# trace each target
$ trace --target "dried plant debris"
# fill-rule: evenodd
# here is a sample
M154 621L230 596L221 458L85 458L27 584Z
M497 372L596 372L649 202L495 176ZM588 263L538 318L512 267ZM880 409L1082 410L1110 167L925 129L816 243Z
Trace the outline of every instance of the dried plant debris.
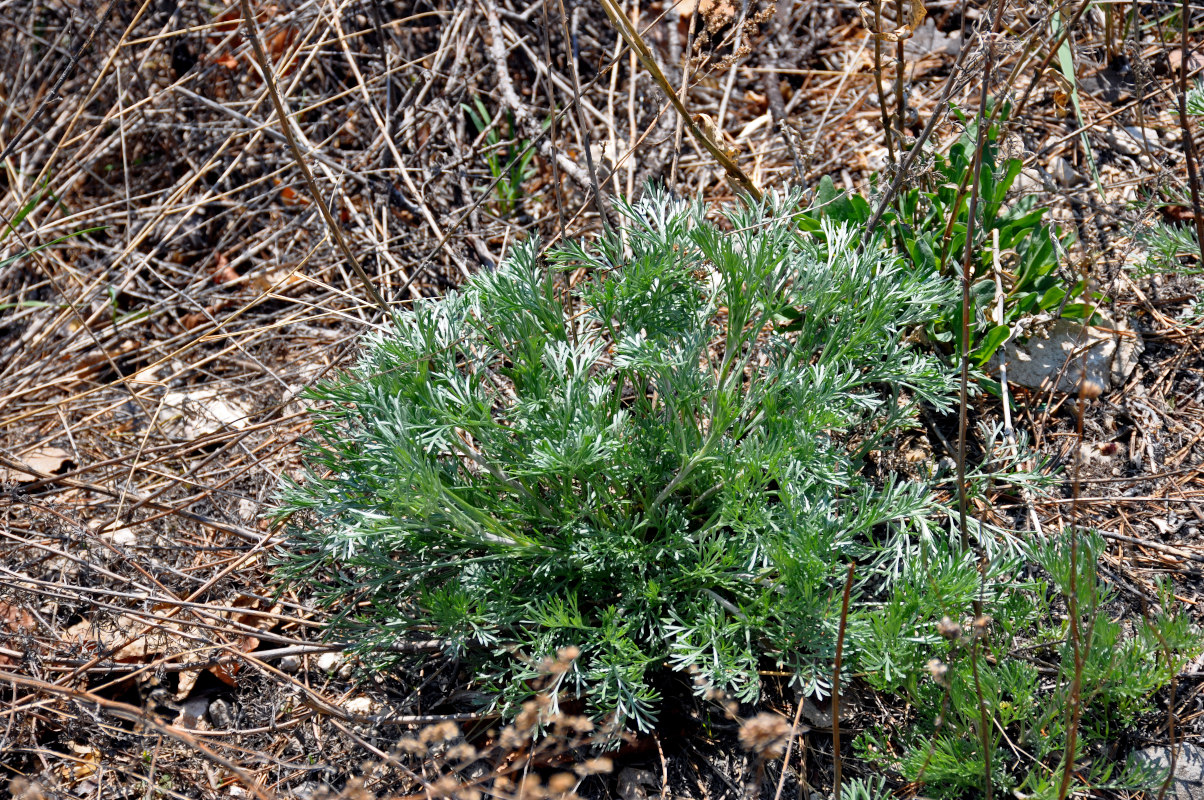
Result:
M489 693L429 630L395 645L417 668L377 672L328 626L357 608L322 609L300 585L271 588L282 535L261 514L274 506L280 476L303 476L298 440L308 433L304 388L355 363L364 331L387 326L352 277L287 150L237 4L12 2L0 19L0 449L0 781L16 797L381 797L410 795L729 798L829 792L835 775L828 699L802 695L791 671L761 664L758 705L705 693L688 674L653 687L674 698L654 730L599 756L587 729L556 730L585 708L538 709L536 731L522 732L481 709ZM989 56L999 157L979 178L1003 184L1010 159L1022 164L999 208L1023 216L1037 209L1064 245L1037 269L1070 299L1027 288L1025 254L1002 237L997 260L1006 318L997 323L991 203L982 204L973 310L976 342L999 343L1010 311L1035 292L1052 320L1080 301L1099 314L1070 321L1145 344L1097 397L987 382L969 405L970 514L1000 546L1088 527L1104 537L1094 575L1111 591L1102 611L1123 627L1117 642L1144 641L1145 621L1201 601L1204 437L1200 240L1177 97L1186 68L1186 122L1199 124L1197 9L1187 28L1147 7L1009 8L997 35L989 3L957 7L905 4L757 2L611 3L647 47L641 61L596 4L291 0L252 4L263 45L323 199L375 286L402 312L506 261L518 241L596 240L614 197L640 197L649 178L716 206L734 200L731 175L771 193L790 185L878 209L898 174L904 214L887 238L911 264L929 263L907 203L955 197L969 170L942 172L959 140L973 131ZM909 729L922 704L894 703L869 670L848 680L841 698L844 796L871 798L946 784L975 797L958 744L859 742L861 731ZM1065 635L1011 638L1009 609L973 638L974 609L945 607L907 644L920 695L959 698L974 654L992 677L1014 649L1036 669L1042 691L1058 686ZM1136 790L1119 777L1128 752L1200 735L1198 657L1131 722L1088 717L1078 779L1117 797ZM941 503L953 498L958 423L923 407L913 429L886 443L865 442L864 476L933 484ZM740 733L763 713L787 720L802 718L789 762L743 746ZM955 362L946 326L905 332L908 344ZM395 744L452 721L461 731L419 753L395 753ZM1003 753L992 764L1015 765L1025 728L1000 717ZM993 708L1019 715L1025 671L1017 668ZM523 663L535 677L521 692L537 701L545 656L562 665L553 647ZM1056 752L1043 758L1051 783L1019 790L1056 797L1062 773ZM695 116L732 166L727 169L688 132ZM968 180L948 243L956 253L974 184ZM645 63L658 67L690 118L681 119ZM594 275L589 269L556 277L563 294ZM1134 674L1171 664L1161 643ZM897 650L852 655L895 669ZM935 626L944 615L965 633L954 642ZM997 479L1008 470L1042 477L1019 485ZM900 612L885 604L873 623L887 628ZM1053 580L1032 566L1016 580ZM1109 777L1087 765L1116 763ZM930 255L942 258L943 226Z

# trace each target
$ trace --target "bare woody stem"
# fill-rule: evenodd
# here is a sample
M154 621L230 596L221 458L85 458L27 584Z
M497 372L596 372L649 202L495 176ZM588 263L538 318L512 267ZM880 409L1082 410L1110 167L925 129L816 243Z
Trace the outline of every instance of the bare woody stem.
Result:
M842 762L840 748L839 706L840 692L840 676L842 665L843 648L855 568L855 563L849 563L843 594L833 673L831 710L832 724L834 771L833 797L839 800L841 793L842 771Z
M291 118L285 107L274 78L272 67L260 39L254 13L250 7L249 0L240 0L244 24L283 132L296 163L301 171L308 189L340 251L364 286L372 299L387 316L391 313L388 304L376 288L351 250L316 183L313 175L298 144L290 123Z

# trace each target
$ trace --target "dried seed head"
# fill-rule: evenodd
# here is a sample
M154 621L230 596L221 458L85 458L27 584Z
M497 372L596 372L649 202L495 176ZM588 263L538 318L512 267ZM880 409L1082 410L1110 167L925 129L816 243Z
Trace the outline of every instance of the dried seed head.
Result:
M445 756L448 761L467 762L473 760L477 757L478 753L475 747L465 741L455 745L448 750Z
M571 773L565 772L554 774L550 777L547 783L548 792L552 795L563 795L574 790L578 780L576 776Z
M420 741L428 745L447 741L459 738L461 734L459 727L456 723L449 721L444 721L427 727L420 732L419 737Z
M594 727L594 723L586 717L578 715L559 713L551 720L557 734L568 739L574 738L592 731Z
M984 638L993 619L989 616L985 614L976 618L973 623L974 635L976 639Z
M515 718L514 726L519 732L526 733L530 733L536 728L539 723L541 715L541 709L539 705L535 700L524 702L521 713Z
M929 660L926 665L929 673L935 682L941 685L946 685L948 666L939 660L934 658Z
M44 800L45 796L40 785L23 778L17 777L9 784L10 797L17 798L17 800Z
M376 796L365 784L363 777L353 777L348 780L346 785L338 795L339 800L376 800Z
M520 732L514 725L504 727L498 739L498 744L503 751L512 752L522 749L526 744L529 738L529 731L525 734Z
M582 777L595 774L606 774L613 771L613 763L610 758L602 757L597 757L585 761L574 766L574 771Z
M763 758L780 758L784 753L792 731L791 725L779 715L763 712L744 723L739 734L739 740L743 747Z
M960 624L956 623L949 616L943 616L937 624L937 629L941 636L950 641L955 641L960 638L962 631Z
M521 782L519 792L519 796L531 800L542 800L547 797L547 793L538 775L529 774L524 777Z
M455 778L449 775L445 775L430 785L429 794L433 797L444 797L453 796L461 786L460 782Z
M397 749L404 753L417 756L422 756L426 754L428 749L426 744L413 737L402 737L396 744Z

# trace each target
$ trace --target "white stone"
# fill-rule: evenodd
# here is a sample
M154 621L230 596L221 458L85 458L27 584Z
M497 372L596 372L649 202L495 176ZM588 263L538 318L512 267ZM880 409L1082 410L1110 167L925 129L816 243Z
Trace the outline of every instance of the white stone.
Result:
M137 541L136 533L129 527L124 527L112 531L102 532L100 538L116 546L129 546L135 544Z
M1048 171L1057 182L1065 187L1072 187L1080 184L1086 182L1086 178L1082 174L1075 170L1068 160L1059 155L1052 158L1048 167Z
M1083 325L1074 320L1059 319L1036 331L1023 343L1009 342L991 361L991 373L998 375L1002 356L1006 358L1007 378L1009 383L1040 391L1048 391L1058 379L1056 391L1076 395L1081 387L1088 398L1093 399L1125 381L1134 368L1143 344L1138 334L1130 331L1123 324L1116 326L1117 333L1110 329Z
M256 517L258 510L258 505L253 501L246 499L241 499L238 504L238 513L240 518L245 522L250 522Z
M1107 132L1106 137L1107 141L1116 151L1129 156L1137 156L1145 152L1145 142L1153 150L1161 144L1157 132L1152 129L1135 126L1126 126Z

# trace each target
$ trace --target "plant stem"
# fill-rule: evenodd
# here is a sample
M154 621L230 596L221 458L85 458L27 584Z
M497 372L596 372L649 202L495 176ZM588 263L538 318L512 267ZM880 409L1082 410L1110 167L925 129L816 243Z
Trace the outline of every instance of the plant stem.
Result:
M833 794L834 800L839 800L841 792L842 772L842 764L840 747L839 709L840 687L840 677L845 633L855 568L855 563L850 563L848 569L843 595L833 672L831 713L832 721L834 768L834 777Z
M292 130L291 118L284 105L276 83L271 65L261 42L254 14L248 0L240 0L244 25L246 29L283 133L288 143L294 159L303 176L308 189L341 253L348 262L372 299L382 310L387 317L391 314L391 310L349 247L324 198L303 155Z
M1188 0L1182 0L1182 20L1181 61L1178 102L1180 125L1182 132L1184 148L1184 158L1187 166L1194 221L1201 255L1201 263L1204 264L1204 211L1201 204L1198 169L1194 143L1186 107L1187 77L1190 65L1188 33L1189 33L1189 12L1190 8Z

